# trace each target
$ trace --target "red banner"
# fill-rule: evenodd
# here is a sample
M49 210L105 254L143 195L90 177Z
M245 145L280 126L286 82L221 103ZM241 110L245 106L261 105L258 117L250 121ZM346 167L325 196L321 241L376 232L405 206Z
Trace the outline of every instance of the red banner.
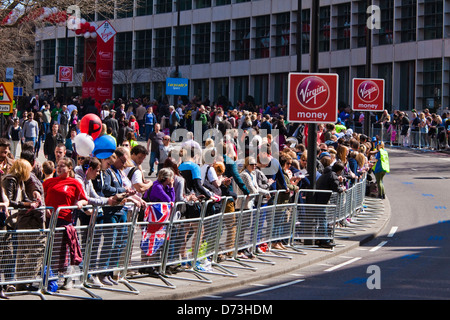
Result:
M106 20L96 31L98 35L94 43L94 46L86 46L85 59L85 70L83 86L83 98L91 97L98 101L104 102L107 99L112 99L113 85L114 37L116 32L107 20Z

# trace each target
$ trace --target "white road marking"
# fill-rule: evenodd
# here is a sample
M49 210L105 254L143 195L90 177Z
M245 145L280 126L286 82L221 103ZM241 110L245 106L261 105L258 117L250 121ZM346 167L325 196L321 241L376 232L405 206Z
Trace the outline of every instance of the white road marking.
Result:
M333 271L337 269L352 263L357 261L361 259L361 257L356 257L358 258L354 258L348 261L332 267L328 269L325 270L325 272L328 272Z
M384 241L382 242L375 247L369 250L370 252L374 252L378 250L382 247L388 243L388 241Z
M392 227L388 235L388 237L393 237L396 232L398 229L398 228L399 227L395 226L393 227Z
M299 279L301 280L297 280L290 282L286 283L271 287L254 291L249 292L237 295L237 297L243 297L247 296L264 292L278 289L284 287L290 286L301 282L305 281L305 279Z

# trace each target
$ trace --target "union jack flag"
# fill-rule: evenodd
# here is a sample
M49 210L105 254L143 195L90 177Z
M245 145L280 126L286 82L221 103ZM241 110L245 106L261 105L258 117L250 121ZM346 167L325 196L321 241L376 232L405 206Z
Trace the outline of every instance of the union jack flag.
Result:
M162 224L169 219L170 214L172 205L168 203L161 203L159 204L154 204L148 206L145 212L144 219L148 224L142 231L142 238L140 248L145 252L146 256L151 256L163 245L166 235L166 225Z

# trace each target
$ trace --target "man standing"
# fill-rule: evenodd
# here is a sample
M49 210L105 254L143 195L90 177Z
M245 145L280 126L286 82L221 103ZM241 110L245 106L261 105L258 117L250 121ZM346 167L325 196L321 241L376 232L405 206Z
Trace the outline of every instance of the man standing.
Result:
M175 109L173 105L172 104L169 108L170 115L169 118L169 126L170 134L171 134L178 128L180 121L180 117L178 113Z
M138 122L139 128L139 137L141 137L142 138L145 132L145 121L146 109L142 103L141 103L136 110L135 117L136 115L136 121Z
M157 158L157 165L158 171L162 169L164 164L165 160L169 157L170 153L174 148L170 143L170 136L166 135L163 139L163 144L159 146L159 154Z
M43 119L44 133L43 140L45 140L47 135L48 134L50 130L50 126L52 118L51 117L50 104L46 103L48 104L45 104L44 109L42 112L43 117L41 118Z
M106 123L107 128L111 128L111 135L115 137L117 137L119 129L119 124L116 118L115 119L116 111L113 109L109 111L109 114L104 121L105 125Z
M32 112L28 113L28 120L24 121L22 133L23 135L22 140L23 142L32 141L34 146L36 146L37 140L39 137L39 126L38 122L34 119L34 114L35 113Z
M59 128L61 134L65 142L66 137L67 139L69 124L70 118L70 114L67 108L67 105L63 105L61 111L58 116L58 123L60 127Z
M151 134L150 132L149 138L147 142L147 150L150 151L150 161L149 159L150 170L148 174L150 176L154 171L154 165L157 158L158 160L159 154L159 148L163 143L163 139L165 135L164 132L160 132L160 124L156 123L154 127L155 131L154 130ZM151 143L151 149L148 148Z
M133 187L139 197L142 197L143 195L154 183L150 180L145 180L142 170L142 164L149 153L145 147L141 145L137 145L130 150L131 160L134 166L135 167L129 167L124 170L124 174L127 175L128 179L130 180Z
M58 123L53 123L51 133L48 134L46 139L44 143L44 154L47 159L47 160L52 161L55 163L55 150L56 146L60 144L64 144L64 141L62 136L59 132L59 127Z

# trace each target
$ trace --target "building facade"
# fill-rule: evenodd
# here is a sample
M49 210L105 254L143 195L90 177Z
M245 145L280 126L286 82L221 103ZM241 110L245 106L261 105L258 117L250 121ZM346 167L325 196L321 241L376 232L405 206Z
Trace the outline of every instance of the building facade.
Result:
M83 17L100 25L102 20L108 19L116 30L114 61L114 98L147 97L158 100L165 95L165 78L173 76L177 65L183 78L189 78L189 94L212 102L224 97L235 103L252 96L256 104L264 104L272 101L283 104L287 103L288 73L299 71L309 72L311 0L134 0L132 9L106 17L100 13L83 13ZM320 0L319 72L339 74L339 99L342 105L351 105L351 78L365 76L367 22L371 13L380 20L380 29L372 30L372 77L386 79L386 107L405 110L442 107L447 108L450 102L450 0L373 0L376 10L367 14L367 0ZM35 84L35 91L61 92L61 84L56 83L55 71L57 66L67 61L77 72L74 82L68 85L70 94L80 93L84 66L84 39L68 31L68 55L66 60L65 26L53 26L38 30L36 38L35 73L41 81ZM301 4L301 18L298 9Z

